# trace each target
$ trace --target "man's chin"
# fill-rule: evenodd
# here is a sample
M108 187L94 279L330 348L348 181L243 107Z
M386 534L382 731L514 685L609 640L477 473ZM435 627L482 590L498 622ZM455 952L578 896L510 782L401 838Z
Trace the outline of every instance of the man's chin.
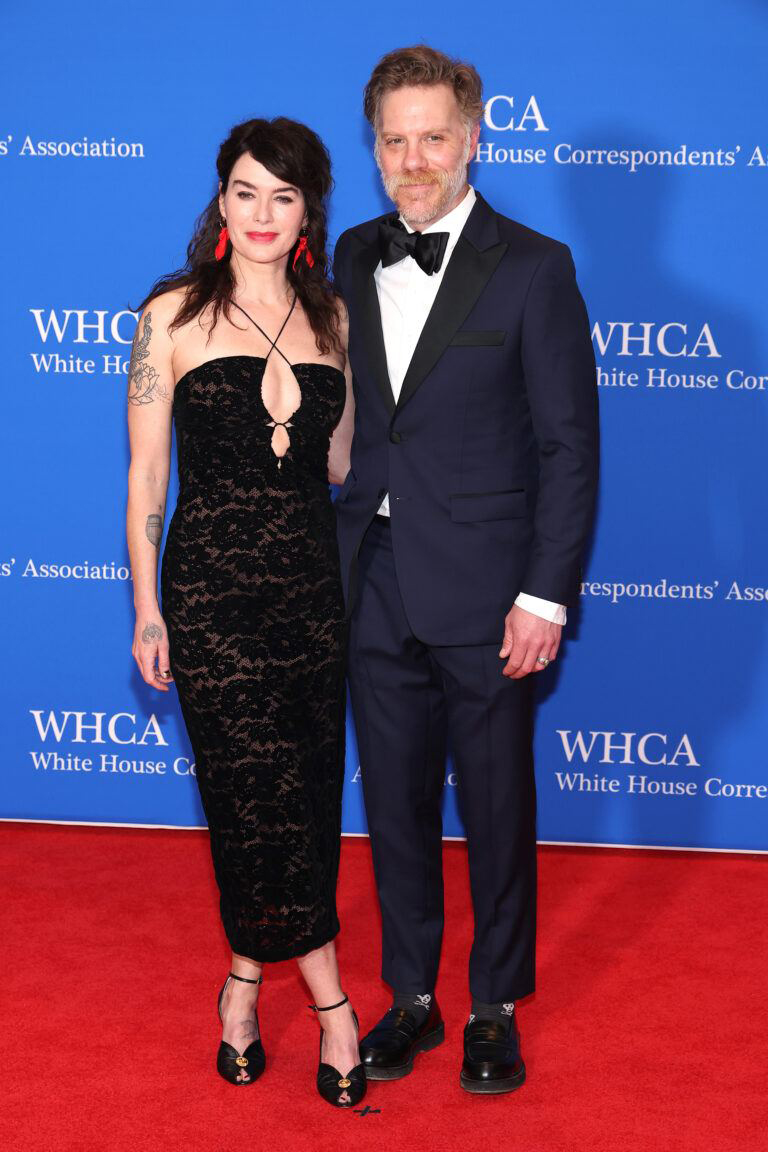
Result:
M419 195L401 191L396 202L399 212L409 224L420 224L429 223L438 213L440 209L440 196L439 192L432 191L428 193Z

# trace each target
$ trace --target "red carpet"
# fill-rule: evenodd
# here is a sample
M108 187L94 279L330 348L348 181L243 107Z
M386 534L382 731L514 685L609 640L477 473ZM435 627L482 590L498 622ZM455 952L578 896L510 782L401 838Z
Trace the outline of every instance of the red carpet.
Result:
M529 1082L513 1096L470 1097L458 1087L462 1029L467 1013L466 963L471 931L464 845L446 845L447 937L438 991L449 1033L443 1047L417 1060L415 1073L398 1083L371 1085L366 1115L334 1111L314 1094L317 1029L293 963L268 967L259 1010L268 1054L268 1070L253 1088L235 1090L217 1077L214 1064L218 1035L215 1001L227 964L204 833L0 825L4 923L0 946L3 993L2 1149L101 1152L187 1149L202 1152L374 1149L631 1152L713 1152L767 1148L765 1003L768 903L763 857L547 848L540 852L539 992L519 1009ZM378 926L367 841L346 839L342 858L340 951L346 986L366 1028L388 1004L379 976Z

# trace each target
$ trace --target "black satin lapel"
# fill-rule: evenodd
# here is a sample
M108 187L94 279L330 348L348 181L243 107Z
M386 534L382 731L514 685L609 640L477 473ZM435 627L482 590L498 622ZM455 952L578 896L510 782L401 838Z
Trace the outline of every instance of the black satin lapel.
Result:
M446 269L443 279L408 368L397 404L398 411L407 402L433 367L461 325L465 321L509 246L503 241L480 252L463 234L459 240Z
M389 378L379 303L373 272L380 261L378 245L368 247L362 247L356 259L354 289L359 305L360 329L367 362L372 376L379 390L390 415L395 411L395 402Z

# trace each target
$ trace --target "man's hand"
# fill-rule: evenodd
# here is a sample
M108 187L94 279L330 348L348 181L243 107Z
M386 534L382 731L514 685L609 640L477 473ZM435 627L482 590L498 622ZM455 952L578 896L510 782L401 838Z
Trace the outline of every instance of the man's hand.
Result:
M539 657L545 658L549 663L555 659L560 645L562 626L548 621L515 605L505 618L504 637L499 657L508 658L501 674L518 680L534 672L542 672L547 665L537 662Z

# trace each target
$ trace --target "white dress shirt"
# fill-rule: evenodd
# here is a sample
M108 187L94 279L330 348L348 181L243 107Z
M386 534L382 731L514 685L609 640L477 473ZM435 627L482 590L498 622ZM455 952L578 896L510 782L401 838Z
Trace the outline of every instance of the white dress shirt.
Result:
M458 205L443 217L421 230L425 233L448 232L449 236L442 265L438 272L427 276L410 255L386 268L379 263L374 273L380 310L389 378L394 398L397 403L406 373L425 323L433 305L447 266L457 242L476 201L475 190L469 185L466 195ZM520 592L515 602L520 607L555 623L565 624L567 611L564 606ZM386 494L378 511L380 515L390 515L389 500ZM401 216L401 221L409 233L414 231Z

